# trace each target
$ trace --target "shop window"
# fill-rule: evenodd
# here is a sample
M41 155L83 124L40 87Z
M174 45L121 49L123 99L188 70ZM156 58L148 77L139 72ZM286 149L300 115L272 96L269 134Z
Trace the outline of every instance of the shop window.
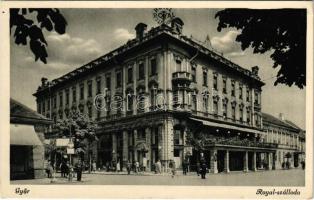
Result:
M178 149L174 149L174 157L180 157L180 150Z
M174 145L180 145L180 143L181 131L179 130L175 130L174 133Z

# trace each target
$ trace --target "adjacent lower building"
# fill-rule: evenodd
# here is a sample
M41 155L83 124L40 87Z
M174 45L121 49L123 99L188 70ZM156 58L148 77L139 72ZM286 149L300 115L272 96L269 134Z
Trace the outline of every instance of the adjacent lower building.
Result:
M86 114L92 119L97 121L99 126L97 147L93 152L93 156L97 161L97 168L102 168L112 162L120 162L123 167L128 160L132 162L137 161L148 170L153 170L156 161L160 159L166 171L170 160L175 160L177 168L181 168L183 160L188 160L191 169L195 168L202 154L213 173L243 170L244 171L271 168L277 149L277 144L270 143L263 140L265 133L263 129L261 106L261 96L263 83L258 75L259 68L255 66L248 70L232 62L213 50L206 43L201 43L190 37L183 35L183 21L177 17L172 20L170 26L164 23L147 31L147 25L143 23L136 24L136 37L120 47L52 81L43 78L41 84L35 94L38 112L55 121L67 118L70 112L75 110ZM201 149L195 148L194 142L202 142ZM205 140L196 140L203 137Z
M275 117L269 114L262 113L263 121L263 127L266 134L264 140L269 143L276 144L277 146L276 152L273 165L273 169L277 169L286 168L286 163L288 162L289 168L296 168L301 167L300 163L305 160L305 131L290 121L285 119L282 113L278 116L280 117Z
M48 119L15 100L11 99L10 102L10 170L10 180L23 179L45 178L44 153L44 132L47 132L48 126L53 122Z

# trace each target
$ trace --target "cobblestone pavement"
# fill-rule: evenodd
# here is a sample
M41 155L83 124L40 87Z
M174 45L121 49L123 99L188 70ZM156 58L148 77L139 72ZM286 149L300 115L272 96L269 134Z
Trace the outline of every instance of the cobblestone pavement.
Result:
M300 169L292 169L288 170L280 170L262 171L243 173L245 172L235 172L215 174L207 174L206 179L201 179L194 171L185 176L179 170L173 179L170 174L163 174L143 173L127 175L125 172L116 173L100 172L95 172L90 174L84 173L82 177L83 177L81 182L76 181L75 177L71 183L65 178L61 178L59 173L56 176L56 182L51 183L51 179L46 178L44 179L11 181L11 184L75 184L96 185L177 185L214 186L290 186L304 186L305 171Z

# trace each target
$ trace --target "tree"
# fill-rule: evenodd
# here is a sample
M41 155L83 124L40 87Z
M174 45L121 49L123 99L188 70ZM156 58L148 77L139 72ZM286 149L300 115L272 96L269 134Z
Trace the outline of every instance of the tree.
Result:
M224 9L216 13L215 18L219 19L217 30L220 31L225 28L235 28L242 32L236 37L236 41L240 42L242 50L244 50L249 47L252 47L254 53L264 53L267 51L272 50L271 58L274 62L273 68L280 66L274 85L281 84L285 84L289 86L296 85L302 89L306 84L306 9Z
M55 31L59 34L64 34L66 30L67 23L65 19L58 9L44 9L28 8L30 9L22 8L11 8L10 11L10 30L12 33L12 29L15 28L14 35L16 45L29 45L30 48L35 57L35 62L39 59L46 64L48 55L46 49L48 45L43 33L43 28L50 32ZM35 22L30 15L35 12L37 13Z
M82 160L86 154L87 153L89 153L90 147L93 142L98 140L97 136L96 135L97 124L85 115L84 115L79 112L74 112L76 111L69 113L69 115L66 119L57 121L56 125L56 129L57 129L60 135L60 137L65 137L69 138L70 137L73 139L75 152Z

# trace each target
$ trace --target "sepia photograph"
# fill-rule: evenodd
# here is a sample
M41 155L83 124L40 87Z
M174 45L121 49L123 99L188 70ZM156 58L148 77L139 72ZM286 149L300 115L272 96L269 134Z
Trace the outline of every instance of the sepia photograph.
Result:
M9 149L6 153L9 158L9 184L14 187L15 194L26 195L32 191L22 185L52 187L62 185L79 186L83 185L132 186L163 186L227 186L256 187L252 194L262 198L300 198L300 187L306 188L307 171L312 169L312 160L308 160L308 139L312 141L312 128L312 124L307 124L307 111L314 102L307 102L308 87L312 88L313 75L307 73L307 54L309 8L305 7L248 8L244 5L236 8L228 7L160 7L156 5L145 8L135 7L76 8L55 6L41 8L32 6L14 7L9 8L9 65L10 71L9 94L10 102Z

